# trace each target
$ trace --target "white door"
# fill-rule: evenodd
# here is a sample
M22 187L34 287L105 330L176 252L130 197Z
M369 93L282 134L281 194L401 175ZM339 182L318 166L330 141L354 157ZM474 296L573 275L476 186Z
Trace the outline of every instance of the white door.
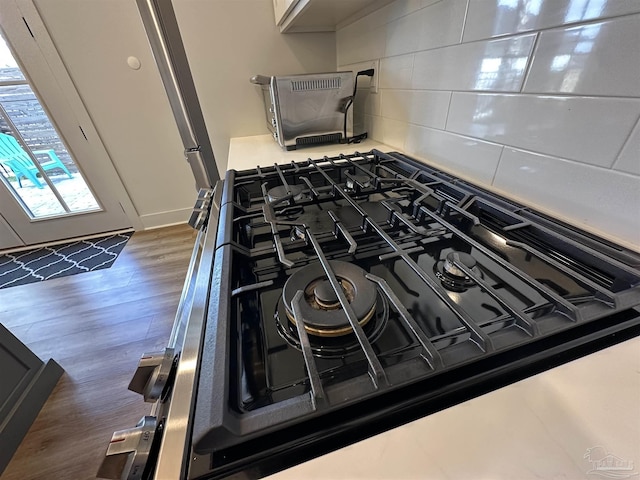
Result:
M130 200L86 111L33 3L29 0L0 0L0 69L0 249L54 241L131 227L132 219L139 221Z

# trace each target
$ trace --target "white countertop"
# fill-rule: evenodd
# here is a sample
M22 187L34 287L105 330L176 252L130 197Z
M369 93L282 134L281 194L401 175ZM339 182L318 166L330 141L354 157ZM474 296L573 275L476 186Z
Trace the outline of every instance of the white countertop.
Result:
M611 471L590 462L610 454L624 461L633 461L633 469L615 478L638 478L640 470L640 338L635 338L429 416L365 440L268 477L272 480L305 479L509 479L564 479L606 478ZM322 156L377 148L384 151L398 150L370 140L358 145L338 145L308 148L290 152L282 151L269 135L231 139L229 168L243 169Z
M286 151L277 144L271 135L264 135L232 138L230 142L228 168L239 170L255 168L258 164L264 166L287 163L294 161L302 161L311 158L316 159L326 155L330 156L342 153L352 153L356 151L365 152L375 148L386 151L399 151L397 149L373 140L367 139L360 143L354 144L334 144L303 148L298 150Z
M266 478L273 480L360 479L403 479L494 480L607 478L587 473L594 467L584 457L588 449L598 446L622 459L634 461L636 476L640 466L640 338L636 338L548 371L299 465Z

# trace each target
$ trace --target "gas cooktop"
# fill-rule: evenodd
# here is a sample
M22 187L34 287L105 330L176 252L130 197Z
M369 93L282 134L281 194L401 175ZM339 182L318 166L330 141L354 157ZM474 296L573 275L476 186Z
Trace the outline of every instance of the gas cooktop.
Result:
M640 333L640 256L400 154L373 151L227 173L224 184L193 424L189 478L217 478L242 470L262 475L432 412Z

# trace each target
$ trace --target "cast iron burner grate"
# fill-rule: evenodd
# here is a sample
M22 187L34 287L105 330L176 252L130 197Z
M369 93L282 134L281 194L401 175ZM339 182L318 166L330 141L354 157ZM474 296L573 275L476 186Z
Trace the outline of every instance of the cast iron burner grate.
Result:
M369 413L353 417L352 427L389 414L388 408L402 392L413 392L413 386L423 385L420 402L454 385L472 385L485 375L505 375L512 368L509 363L496 366L492 359L513 362L513 369L520 368L536 344L554 352L565 342L581 343L580 332L590 331L583 342L591 341L601 324L603 334L640 323L637 307L640 303L639 256L399 154L374 151L227 173L222 203L214 273L221 283L212 288L200 378L194 425L192 478L208 474L215 463L221 473L237 448L247 455L254 444L294 445L308 423L340 417L340 412L362 404ZM353 276L368 287L361 301L354 294ZM327 424L324 435L329 438L339 425Z

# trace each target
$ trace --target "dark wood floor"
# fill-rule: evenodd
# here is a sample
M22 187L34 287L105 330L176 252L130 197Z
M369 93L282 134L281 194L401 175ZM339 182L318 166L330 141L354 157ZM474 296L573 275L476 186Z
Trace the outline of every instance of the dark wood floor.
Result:
M138 420L150 411L150 405L143 402L142 397L126 389L142 353L161 349L167 345L196 233L186 225L135 233L111 268L28 285L0 290L0 322L44 360L53 357L66 371L2 476L2 480L72 480L95 479L97 470L114 430L133 427Z

